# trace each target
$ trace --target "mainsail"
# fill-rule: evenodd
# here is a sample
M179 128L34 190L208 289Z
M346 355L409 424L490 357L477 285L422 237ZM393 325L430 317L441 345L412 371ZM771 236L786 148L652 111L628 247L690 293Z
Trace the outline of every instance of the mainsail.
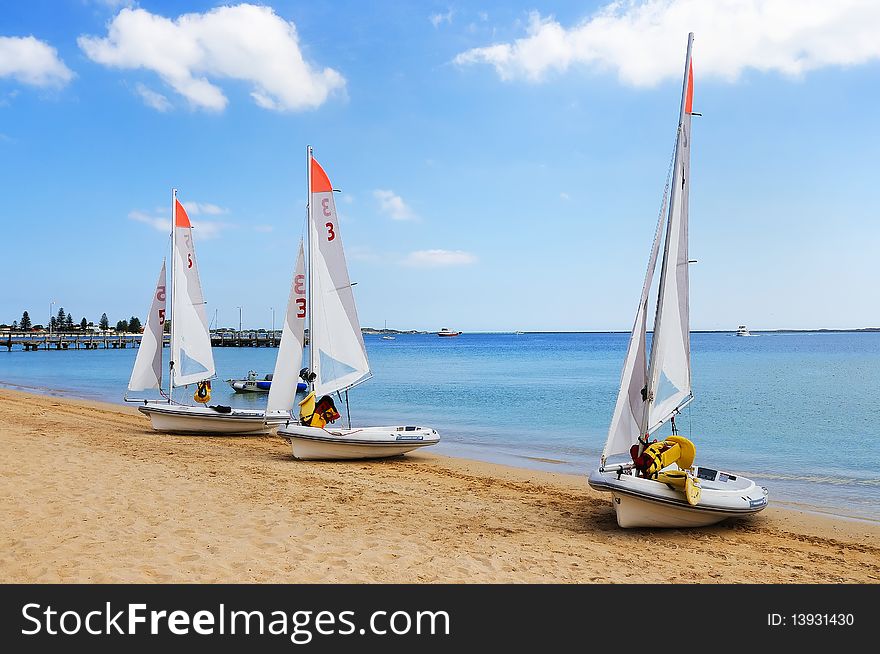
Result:
M144 330L136 357L128 387L128 391L141 391L161 388L163 337L166 308L166 266L164 258Z
M603 463L611 456L627 453L640 436L658 428L692 397L690 364L688 283L688 205L690 150L690 134L693 92L693 77L691 54L693 34L689 34L679 123L672 172L671 189L664 202L656 229L647 271L622 373L618 396L602 458ZM668 208L665 242L651 346L650 363L646 365L648 299L658 256L663 226L663 213Z
M271 412L289 412L294 402L297 388L298 373L302 366L307 300L303 244L301 240L288 301L281 338L267 403L267 415Z
M689 39L674 173L672 183L665 247L651 351L651 363L649 367L648 414L642 428L649 433L663 424L691 397L691 382L689 326L688 225L688 210L690 155L690 140L693 86L693 74L691 60L692 34Z
M368 377L370 370L344 254L332 186L324 170L312 156L309 148L310 201L309 206L309 242L310 368L315 374L314 391L318 396L349 388Z
M172 266L172 386L179 386L193 383L213 377L215 371L209 329L195 255L191 224L184 208L175 196L173 201L174 211L174 242Z

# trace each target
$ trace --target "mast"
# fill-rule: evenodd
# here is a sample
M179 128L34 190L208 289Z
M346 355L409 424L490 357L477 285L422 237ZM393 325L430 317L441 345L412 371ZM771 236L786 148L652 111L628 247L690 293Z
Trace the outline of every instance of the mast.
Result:
M315 371L315 358L313 313L313 249L315 245L312 210L312 148L309 144L307 148L307 224L308 246L306 264L307 284L307 316L309 327L309 363L308 367L310 374ZM308 382L310 390L314 390L314 382Z
M171 291L171 322L169 364L168 403L172 402L173 385L174 359L175 326L177 317L174 313L175 305L175 286L174 282L175 278L176 262L176 209L177 201L176 196L177 192L177 188L172 188L172 213L171 228L172 238L171 261L170 283ZM164 343L164 329L162 339Z
M645 399L641 424L638 454L641 455L645 445L641 438L647 439L648 433L651 406L654 400L655 386L655 370L658 347L658 328L662 321L663 309L663 300L671 241L670 234L674 213L677 209L675 199L675 190L680 182L681 173L680 168L682 127L685 117L691 63L692 47L694 35L692 31L688 36L688 43L684 71L678 128L671 186L671 193L664 246L664 252L661 267L661 274L659 282L657 304L652 336L652 343L645 389Z

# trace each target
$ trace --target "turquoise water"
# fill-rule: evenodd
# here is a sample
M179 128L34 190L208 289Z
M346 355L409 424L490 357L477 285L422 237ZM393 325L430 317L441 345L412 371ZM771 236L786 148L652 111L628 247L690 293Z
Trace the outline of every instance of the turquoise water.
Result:
M678 419L680 431L697 442L697 462L743 474L768 487L774 504L880 521L880 456L876 447L880 431L880 333L774 333L742 338L729 333L698 333L691 335L695 400ZM365 339L375 378L351 391L351 416L356 424L418 424L435 427L443 437L435 452L582 475L597 464L613 409L628 334L467 334L447 340L431 335L398 335L394 341L367 334ZM0 384L10 387L121 403L136 350L91 350L0 352ZM264 348L216 348L215 355L219 379L244 376L251 368L261 374L272 371L277 350ZM248 407L262 407L266 395L236 395L224 382L215 381L212 402ZM180 389L180 399L192 394Z

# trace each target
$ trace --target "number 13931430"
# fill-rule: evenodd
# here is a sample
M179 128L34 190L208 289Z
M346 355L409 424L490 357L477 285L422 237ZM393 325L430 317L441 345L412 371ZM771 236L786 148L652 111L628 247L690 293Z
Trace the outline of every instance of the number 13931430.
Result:
M777 613L769 613L767 616L767 622L768 626L779 627L792 626L796 627L815 626L852 626L854 623L854 614L850 613L794 613L785 615Z

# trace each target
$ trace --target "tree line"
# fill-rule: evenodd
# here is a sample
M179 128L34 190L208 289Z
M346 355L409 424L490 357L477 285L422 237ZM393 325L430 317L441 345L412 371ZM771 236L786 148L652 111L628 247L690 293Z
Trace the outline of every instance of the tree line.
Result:
M52 331L84 331L95 328L94 322L87 320L84 316L78 323L74 322L73 315L60 308L57 315L50 317L48 329ZM128 319L119 320L114 328L117 333L140 333L143 328L141 321L137 316L132 316ZM13 330L30 331L44 330L48 328L40 324L33 324L29 312L25 309L19 321L13 321L11 327ZM108 331L110 327L110 322L107 314L103 312L97 327L102 331ZM10 326L4 324L0 326L6 328Z

